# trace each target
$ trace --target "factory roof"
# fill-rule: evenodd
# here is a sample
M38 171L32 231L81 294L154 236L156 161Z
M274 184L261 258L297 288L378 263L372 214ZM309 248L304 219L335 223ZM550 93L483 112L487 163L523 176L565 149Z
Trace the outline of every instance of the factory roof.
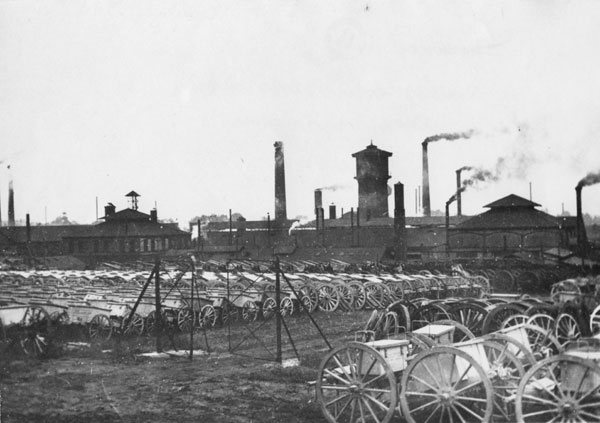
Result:
M360 155L379 155L392 156L392 153L380 149L375 145L371 142L371 144L369 145L364 149L358 152L352 154L352 158Z
M512 194L484 206L491 209L456 226L456 230L478 230L501 229L560 229L559 221L556 217L541 211L535 209L539 204L530 201L518 196Z
M114 213L109 215L104 216L103 218L106 222L117 221L121 222L122 221L150 221L151 217L149 214L143 213L133 209L127 208Z
M63 238L85 238L108 237L147 237L155 236L157 237L182 235L189 236L188 232L179 229L175 223L170 224L147 222L129 222L124 224L118 225L104 223L93 226L86 233L76 232L70 234L64 235Z
M497 208L512 207L510 208L519 207L525 207L532 208L541 206L540 204L536 203L514 194L511 194L507 196L493 202L484 206L484 207L489 208Z

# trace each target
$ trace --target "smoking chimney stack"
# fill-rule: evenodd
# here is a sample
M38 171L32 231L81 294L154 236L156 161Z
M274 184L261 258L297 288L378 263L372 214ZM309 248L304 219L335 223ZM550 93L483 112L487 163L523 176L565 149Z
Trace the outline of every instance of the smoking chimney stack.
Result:
M428 143L426 139L422 144L422 166L423 170L422 177L422 200L423 212L424 216L431 216L430 197L429 181L428 160Z
M275 151L275 221L283 221L287 220L286 205L285 176L284 161L283 142L278 141L274 143Z
M8 205L8 226L10 227L14 227L15 225L15 220L14 199L14 193L12 177L9 181Z
M577 185L575 189L576 191L576 210L577 214L576 221L577 245L578 249L583 261L586 255L587 250L586 247L587 240L586 239L585 230L582 211L582 185Z

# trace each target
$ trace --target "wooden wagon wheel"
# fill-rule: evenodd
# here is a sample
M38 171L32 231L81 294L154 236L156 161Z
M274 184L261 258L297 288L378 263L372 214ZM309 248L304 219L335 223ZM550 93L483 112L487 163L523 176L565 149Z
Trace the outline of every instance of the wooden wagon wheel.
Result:
M388 306L386 309L389 311L393 311L397 314L398 320L398 325L399 329L403 332L410 332L412 329L409 308L401 301L396 301Z
M113 329L112 323L108 315L102 314L98 314L93 316L89 324L88 330L91 341L104 342L108 341L111 337Z
M400 403L403 417L410 423L420 423L425 421L444 423L453 421L458 422L473 421L486 422L490 420L493 409L493 387L487 374L480 364L469 354L456 348L440 346L422 352L412 359L407 369L402 373Z
M215 326L217 319L217 312L214 306L210 304L207 304L202 307L198 316L198 326L201 328L211 328ZM258 309L256 309L256 316L258 315ZM255 317L254 320L257 318Z
M348 286L344 284L338 284L334 286L338 292L338 296L340 300L340 307L345 311L352 311L354 303L354 297L353 290Z
M318 306L318 292L312 286L306 285L299 289L300 299L303 305L305 310L310 313L314 312Z
M353 294L353 303L352 305L354 310L362 310L365 306L367 298L366 297L366 292L362 283L355 281L351 281L347 286L352 290Z
M501 324L501 325L500 329L504 329L521 324L525 324L529 320L529 316L525 314L515 314L506 318Z
M459 301L449 306L448 311L453 318L455 320L468 328L476 336L480 336L482 332L482 327L484 319L488 312L488 310L483 306L473 302Z
M51 323L50 316L42 307L32 306L26 310L25 315L21 323L22 332L19 340L22 351L26 356L39 357L43 356L48 352Z
M274 314L276 312L277 306L275 299L268 297L263 301L262 308L262 315L264 319L270 319Z
M338 290L334 286L328 285L324 285L319 288L319 308L325 311L330 312L337 310L340 302Z
M531 368L523 377L516 392L515 409L517 421L521 423L538 422L600 422L598 395L600 391L600 367L592 361L573 356L559 355L542 361Z
M567 313L562 313L555 319L554 334L560 345L564 347L567 344L578 339L582 336L581 330L577 321L574 317Z
M344 346L334 349L327 354L320 364L316 384L316 398L322 412L327 421L332 423L373 421L383 423L389 422L395 411L397 403L397 384L394 374L385 359L374 349L366 345L355 342L351 342Z
M600 333L600 306L599 304L593 311L590 316L589 327L590 325L590 330L593 335Z
M241 312L242 320L246 322L251 322L257 320L259 308L255 302L250 299L243 304ZM211 306L203 306L206 307L213 307ZM202 326L205 327L211 327L209 326ZM202 315L202 309L200 314Z
M528 318L526 324L533 325L537 326L545 331L554 332L555 321L553 317L547 314L543 313L535 313Z
M280 305L280 312L282 316L290 316L294 313L295 309L292 299L288 296L281 298Z
M441 303L433 302L428 302L430 303L425 303L418 307L411 316L412 328L417 329L424 326L437 320L448 319L452 319L451 315Z
M121 326L120 329L122 334L129 336L138 336L142 334L144 330L144 320L142 316L137 313L134 313L126 327L127 317L124 317L121 322Z
M180 331L184 333L189 333L191 329L191 325L195 324L194 323L193 314L192 310L186 307L183 307L177 310L177 326Z
M503 322L512 315L517 314L523 314L525 308L523 305L514 303L500 303L498 304L493 304L486 308L488 312L482 324L482 334L487 334L499 330Z

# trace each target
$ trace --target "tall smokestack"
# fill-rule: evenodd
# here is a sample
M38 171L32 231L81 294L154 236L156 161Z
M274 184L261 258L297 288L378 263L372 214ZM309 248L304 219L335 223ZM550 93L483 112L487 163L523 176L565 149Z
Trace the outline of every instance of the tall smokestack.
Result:
M278 141L274 143L275 151L275 221L283 221L287 220L286 205L285 176L284 161L283 142Z
M404 185L400 182L399 182L394 185L394 204L395 208L394 213L394 222L396 239L397 255L400 261L406 261L406 240L405 231L406 221L404 197Z
M430 199L429 181L428 160L428 142L426 139L422 144L422 165L423 169L422 178L422 203L423 212L424 216L431 216Z
M462 216L462 210L461 189L461 173L463 169L461 168L456 170L456 193L457 209L457 216Z
M315 213L317 213L317 210L321 208L322 208L322 190L320 189L315 189L314 194L314 199Z
M580 254L582 259L582 265L586 254L586 241L585 230L582 211L582 191L583 185L577 185L575 189L576 191L576 210L577 214L576 221L577 245Z
M9 182L8 205L8 226L10 227L14 227L15 225L15 221L14 198L14 193L12 176L11 174ZM9 168L10 170L10 165Z

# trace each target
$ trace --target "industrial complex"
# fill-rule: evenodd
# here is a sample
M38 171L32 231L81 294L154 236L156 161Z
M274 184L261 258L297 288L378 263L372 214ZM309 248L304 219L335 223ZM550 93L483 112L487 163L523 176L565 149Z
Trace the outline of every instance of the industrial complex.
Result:
M284 145L281 141L274 144L274 213L265 220L251 221L241 218L218 222L190 222L189 228L181 229L175 223L162 223L155 208L148 215L138 210L138 193L132 191L127 194L128 206L118 211L113 203L106 205L100 223L84 225L31 225L27 214L25 226L15 226L13 180L9 182L8 223L0 229L0 248L42 263L49 257L72 256L89 265L108 260L129 260L158 253L170 255L193 252L204 258L269 259L275 256L309 260L326 261L333 259L350 263L373 262L398 263L505 258L510 257L542 263L570 260L577 263L577 257L593 258L593 249L589 247L581 210L581 184L577 189L578 216L552 216L538 209L541 205L512 193L484 206L490 210L475 216L463 216L461 194L464 189L460 168L456 173L457 185L455 194L446 202L446 216L431 216L427 145L441 137L468 137L468 134L444 134L426 139L423 143L422 216L406 216L404 185L399 181L390 185L389 159L393 153L381 149L372 143L350 156L356 161L356 179L358 187L357 207L339 211L334 204L324 207L322 189L314 189L314 215L311 221L301 222L287 218ZM456 200L458 213L450 215L449 207Z

